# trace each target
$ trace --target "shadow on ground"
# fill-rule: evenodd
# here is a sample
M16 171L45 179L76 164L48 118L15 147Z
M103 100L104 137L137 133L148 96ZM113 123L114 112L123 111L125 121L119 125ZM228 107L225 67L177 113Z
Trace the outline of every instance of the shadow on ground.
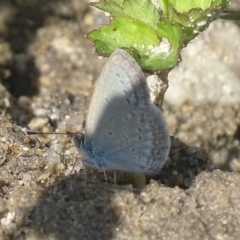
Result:
M60 3L66 4L66 1L62 0L38 1L20 1L14 0L10 1L6 0L0 2L0 6L6 19L3 24L2 31L0 30L0 34L3 40L9 43L12 56L10 60L1 67L4 70L0 72L3 85L4 84L7 88L13 97L19 97L23 95L31 97L37 94L39 90L39 72L36 67L34 58L29 51L29 44L34 40L37 30L43 26L48 18L54 15L59 18L72 20L71 17L74 18L74 14L71 16L64 16L64 14L56 16L55 10L58 6L56 5ZM82 5L86 5L85 1Z
M74 239L112 239L114 231L118 225L119 220L115 210L111 203L111 198L114 194L114 189L110 193L109 187L105 189L103 184L95 182L87 181L84 176L76 175L71 175L53 184L40 199L36 206L28 218L28 224L24 226L30 231L32 236L37 236L41 239L48 239L47 236L55 236L57 240Z

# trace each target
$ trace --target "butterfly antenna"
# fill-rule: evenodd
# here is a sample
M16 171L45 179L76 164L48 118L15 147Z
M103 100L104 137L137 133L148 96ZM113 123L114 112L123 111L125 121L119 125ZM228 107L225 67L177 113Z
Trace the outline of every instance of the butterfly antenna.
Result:
M68 135L68 132L57 132L47 133L43 133L32 131L26 131L26 134L31 135L57 135L55 134L60 135Z

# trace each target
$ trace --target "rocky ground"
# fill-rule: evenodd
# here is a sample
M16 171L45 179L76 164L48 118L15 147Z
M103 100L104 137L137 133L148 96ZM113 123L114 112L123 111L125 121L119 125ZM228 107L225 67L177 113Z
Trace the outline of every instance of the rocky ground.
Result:
M146 186L136 187L140 180L134 181L132 176L121 175L118 184L106 184L102 173L91 169L86 171L79 160L80 156L71 139L64 135L26 135L26 129L32 129L46 133L56 131L83 131L89 102L97 78L106 59L100 60L94 55L94 48L84 35L109 19L101 12L88 7L85 0L23 1L6 1L0 1L0 107L1 111L0 122L0 239L47 239L51 240L82 239L239 239L240 209L240 82L240 31L238 21L218 20L210 25L209 29L196 38L182 51L182 61L169 75L169 85L164 104L164 113L171 137L172 145L169 159L162 170L160 180L150 180ZM240 10L240 1L231 6L236 11ZM110 183L112 173L108 173Z

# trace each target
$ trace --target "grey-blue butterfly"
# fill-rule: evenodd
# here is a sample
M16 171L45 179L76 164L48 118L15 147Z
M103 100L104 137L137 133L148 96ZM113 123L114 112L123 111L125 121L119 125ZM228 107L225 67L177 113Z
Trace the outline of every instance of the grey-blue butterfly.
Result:
M170 146L170 141L165 122L161 112L150 101L149 91L144 74L138 64L128 52L118 49L110 56L103 69L97 81L90 105L86 122L85 135L75 135L75 141L82 154L82 161L86 164L100 169L104 171L108 169L142 173L149 175L155 175L159 173L161 168L166 161L168 157Z

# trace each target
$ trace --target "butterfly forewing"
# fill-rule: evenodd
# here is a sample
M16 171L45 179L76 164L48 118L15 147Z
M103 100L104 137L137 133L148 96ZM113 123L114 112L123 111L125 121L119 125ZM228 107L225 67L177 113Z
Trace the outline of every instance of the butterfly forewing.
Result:
M128 108L129 105L140 106L144 106L149 103L149 94L146 83L145 78L140 68L134 59L126 52L120 49L118 49L110 56L103 69L96 83L95 89L93 94L89 108L86 124L86 141L91 141L93 135L97 132L98 128L100 128L108 123L108 119L110 119L116 115L120 110Z

